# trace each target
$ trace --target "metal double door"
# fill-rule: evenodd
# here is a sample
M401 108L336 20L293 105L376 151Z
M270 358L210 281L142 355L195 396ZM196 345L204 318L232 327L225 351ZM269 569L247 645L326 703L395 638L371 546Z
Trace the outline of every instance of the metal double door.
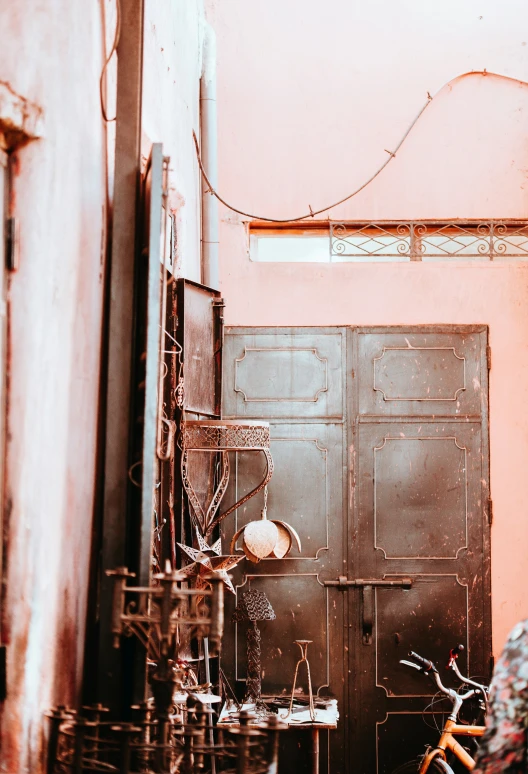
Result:
M289 691L297 657L294 639L312 639L308 652L313 682L320 695L333 695L338 701L340 720L336 731L330 731L323 746L322 770L352 774L388 774L399 764L422 753L426 744L435 741L435 732L423 722L434 689L420 674L409 674L398 664L411 648L442 664L455 643L467 646L461 667L474 675L489 676L491 647L489 556L488 371L487 329L483 326L425 326L389 328L226 328L223 363L223 417L269 420L275 471L269 487L268 516L289 522L301 536L302 552L292 551L286 559L241 564L234 575L238 594L250 585L265 591L276 613L276 621L263 622L263 692L271 695ZM240 497L260 478L262 461L250 452L237 455L226 501ZM235 680L245 680L245 631L231 623L227 628L225 671ZM242 524L259 517L263 502L256 497L222 525L226 542ZM300 764L299 740L284 752L283 765Z

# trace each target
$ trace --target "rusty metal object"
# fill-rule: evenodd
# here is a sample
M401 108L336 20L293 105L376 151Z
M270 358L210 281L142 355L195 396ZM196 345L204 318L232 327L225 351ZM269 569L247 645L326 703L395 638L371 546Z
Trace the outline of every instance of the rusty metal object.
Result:
M147 705L133 708L135 715L133 722L118 722L77 716L63 707L59 707L46 713L51 723L47 774L82 774L89 771L113 774L131 774L139 771L154 774L198 774L216 767L217 772L236 772L240 774L263 774L277 771L278 757L278 733L286 728L274 715L262 723L256 723L253 713L240 712L238 727L217 732L211 728L212 708L190 696L186 703L184 716L173 715L153 720L152 713Z
M191 504L193 517L202 534L207 537L222 520L240 507L264 488L270 480L273 473L273 461L269 450L270 444L269 424L265 422L220 420L193 420L182 422L181 440L182 450L181 468L183 485ZM266 458L267 468L263 479L256 487L221 514L216 515L229 481L229 463L228 452L253 451L262 452ZM189 477L189 453L194 451L219 453L221 460L221 472L220 481L207 509L203 507L198 498Z
M130 414L133 397L133 344L136 319L135 290L140 222L138 217L140 193L141 155L141 125L144 0L120 0L121 28L118 50L114 191L112 223L112 240L108 297L113 301L108 307L108 335L104 411L105 431L103 514L101 560L100 623L98 671L98 696L111 707L117 708L122 685L122 670L119 656L111 647L110 585L104 571L124 563L128 536L130 507L129 490L130 484L123 472L129 469L132 430L130 420Z
M127 578L136 576L125 568L107 571L107 575L113 577L114 585L113 594L112 625L113 643L115 648L119 648L121 635L136 636L148 651L156 658L175 657L174 646L178 627L188 627L192 636L208 636L214 652L219 652L223 630L223 583L218 574L213 573L206 579L211 588L194 589L184 588L181 584L188 579L184 573L172 570L168 561L164 572L153 577L159 585L134 587L126 585ZM196 602L197 595L210 600L210 612Z
M267 520L267 511L268 489L264 486L264 507L261 513L261 520L248 522L235 533L231 541L230 552L234 552L238 538L242 536L243 540L242 548L247 558L254 563L258 563L263 558L283 558L290 552L294 538L300 553L301 543L298 535L291 525L279 520Z
M250 621L254 625L247 630L247 667L246 694L245 701L259 705L261 698L261 634L256 621L267 620L273 620L277 617L265 593L256 589L250 589L244 592L234 612L233 617L234 622Z
M250 416L270 421L276 472L271 483L270 497L280 494L280 511L296 528L302 523L303 556L252 565L252 579L273 601L277 617L291 628L288 641L301 637L313 640L309 655L313 691L333 693L344 713L332 738L331 769L355 768L359 759L365 771L392 771L397 765L403 738L412 739L416 755L428 741L419 713L430 700L403 670L394 670L400 651L430 649L434 658L443 658L445 643L464 642L472 673L488 675L491 641L489 553L488 340L485 325L352 328L227 328L224 349L225 384L223 410L231 418ZM266 685L270 693L280 694L284 685L284 669L293 676L295 664L293 648L266 662ZM252 472L240 465L232 474L232 482L240 492L249 490ZM235 626L226 627L225 648L237 653L236 673L243 671L241 652L235 650ZM377 584L412 579L411 589ZM430 620L436 621L434 643L429 634ZM356 581L353 585L339 585L339 576ZM265 379L270 372L277 376L271 383ZM268 516L275 519L274 500ZM295 753L287 763L295 767ZM445 616L446 602L453 614ZM359 585L360 578L372 583Z
M281 715L281 719L285 720L291 715L292 711L299 668L302 663L306 664L308 684L309 708L310 718L313 723L315 720L315 710L312 687L310 667L307 656L308 645L313 641L309 640L301 640L299 639L294 642L300 647L301 657L297 662L295 670L293 683L288 711L286 715Z
M196 528L199 550L180 543L176 543L194 562L180 569L179 573L187 576L196 578L195 589L211 588L209 577L212 573L216 573L231 593L235 594L235 590L227 571L237 565L244 557L237 555L221 555L221 537L210 547Z

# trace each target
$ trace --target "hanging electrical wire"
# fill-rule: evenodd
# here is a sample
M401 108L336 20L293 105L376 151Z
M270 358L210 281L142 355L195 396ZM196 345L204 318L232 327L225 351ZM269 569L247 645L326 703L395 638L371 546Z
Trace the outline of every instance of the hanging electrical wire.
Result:
M104 82L106 71L110 61L117 50L117 47L119 42L121 27L121 11L120 0L116 0L116 24L113 43L109 54L104 63L101 73L99 87L100 85L100 94L101 110L104 121L108 123L116 121L116 115L112 118L108 118L106 108L104 90Z
M291 223L303 221L324 213L348 201L358 194L374 181L395 157L416 124L435 97L455 80L470 75L494 76L528 86L528 82L500 74L484 70L466 72L447 82L433 96L427 91L427 100L403 135L393 151L385 150L389 155L385 162L361 185L351 193L339 200L315 211L308 204L309 212L295 217L278 219L246 212L228 203L215 189L208 177L202 161L198 140L194 131L193 136L199 168L208 188L207 192L214 196L228 209L242 216L252 220L273 223Z

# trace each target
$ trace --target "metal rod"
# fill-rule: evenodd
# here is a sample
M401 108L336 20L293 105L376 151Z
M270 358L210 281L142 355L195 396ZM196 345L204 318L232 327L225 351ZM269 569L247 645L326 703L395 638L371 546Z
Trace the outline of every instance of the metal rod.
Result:
M143 431L141 457L141 504L138 555L138 585L149 585L152 567L154 497L158 473L158 466L156 452L158 429L158 398L160 367L160 316L162 303L161 294L161 270L166 277L165 268L160 265L160 256L164 247L161 243L163 174L164 166L162 143L154 143L151 150L150 179L148 259L146 277L145 303L146 307L144 399L142 408L143 412Z
M144 0L121 0L121 29L118 50L116 131L112 242L109 288L108 353L106 370L104 487L103 508L102 572L100 598L100 627L98 685L98 698L117 713L123 696L121 678L121 655L112 646L111 617L112 599L111 580L105 576L105 570L126 564L126 543L129 502L129 481L127 475L131 437L132 367L135 315L134 308L139 200L143 49Z
M50 727L47 749L47 774L53 774L57 754L59 733L60 726L64 718L65 706L60 706L49 713Z
M336 580L324 581L323 586L344 588L347 587L362 587L366 586L381 587L399 587L407 589L411 588L413 584L413 579L409 578L404 578L400 580L365 579L356 579L350 580L344 577Z
M207 684L211 683L209 655L209 644L208 637L203 638L205 673L205 680ZM214 739L213 720L212 713L207 714L207 720L209 741L212 748L214 747ZM216 774L216 758L214 749L211 754L211 774Z
M203 71L200 83L201 150L203 160L213 186L217 186L217 119L216 96L216 43L214 29L207 23L205 29L203 52ZM218 202L216 198L210 191L207 182L202 178L202 280L205 285L216 290L219 285L219 233Z
M88 726L91 725L85 718L79 717L75 724L75 731L74 752L72 766L72 774L83 774L83 764L84 742Z

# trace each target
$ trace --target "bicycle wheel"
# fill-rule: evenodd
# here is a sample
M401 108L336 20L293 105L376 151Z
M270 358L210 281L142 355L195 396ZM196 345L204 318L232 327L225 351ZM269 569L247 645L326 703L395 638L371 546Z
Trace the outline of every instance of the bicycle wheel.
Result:
M428 769L428 774L454 774L452 768L441 758L438 757L433 759ZM418 774L421 762L421 760L414 760L402 765L393 771L392 774Z

